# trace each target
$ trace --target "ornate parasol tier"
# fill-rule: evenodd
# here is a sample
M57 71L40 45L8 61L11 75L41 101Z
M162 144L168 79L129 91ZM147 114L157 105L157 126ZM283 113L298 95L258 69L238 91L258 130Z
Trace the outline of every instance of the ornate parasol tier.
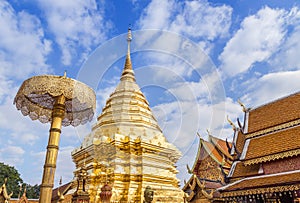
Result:
M96 104L96 99L94 91L89 87L82 83L66 77L66 74L63 76L43 75L30 78L24 81L17 94L14 101L18 110L21 110L22 114L26 116L28 115L33 120L40 120L42 123L51 122L51 126L49 132L49 137L41 187L39 203L51 203L52 190L53 186L60 137L61 131L61 126L67 126L69 125L76 126L80 124L84 124L92 119Z
M52 122L52 113L56 98L62 95L65 97L65 114L62 123L63 127L68 125L77 126L81 124L84 124L92 119L93 117L96 104L94 91L89 87L83 83L64 76L43 75L41 76L35 76L24 81L17 94L14 100L14 104L16 104L17 109L21 111L24 116L29 116L33 120L38 120L43 123Z

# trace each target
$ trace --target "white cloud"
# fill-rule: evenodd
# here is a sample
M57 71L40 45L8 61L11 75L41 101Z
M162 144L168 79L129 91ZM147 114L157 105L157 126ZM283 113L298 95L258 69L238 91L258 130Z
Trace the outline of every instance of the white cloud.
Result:
M64 146L59 148L56 166L55 177L54 183L55 187L58 186L59 180L62 175L63 181L65 183L71 181L73 177L73 173L72 173L75 169L75 165L72 160L71 153L71 152L74 148L74 146ZM28 158L27 162L28 161L34 160L31 164L29 168L22 172L22 177L25 181L30 183L31 184L40 184L42 180L43 166L45 161L46 151L37 151L33 152L33 151L27 154Z
M264 75L256 80L252 85L248 87L247 92L248 92L241 100L247 103L249 107L254 107L258 105L262 105L266 103L288 95L300 91L300 82L299 84L300 76L300 70L296 71L291 71L272 73Z
M182 1L170 0L166 1L152 0L144 10L137 24L140 29L152 29L167 30L194 39L198 45L208 53L212 47L211 41L219 37L224 37L228 35L231 22L232 7L226 5L216 6L211 4L205 0ZM169 43L169 46L174 46L174 43ZM153 36L144 36L147 38L151 38ZM166 40L166 42L170 42L170 40Z
M47 56L51 50L51 41L46 39L45 38L43 29L40 20L36 17L24 11L16 12L7 1L0 1L0 25L1 29L0 36L0 72L4 80L8 82L8 77L12 77L20 79L23 79L33 72L37 74L48 72L49 68L46 62Z
M202 137L207 138L207 134L206 129L208 129L213 136L225 139L231 140L233 136L233 130L226 120L227 114L234 123L237 117L242 118L243 113L239 104L230 98L226 98L224 101L214 104L215 105L209 104L209 101L203 99L191 101L185 101L178 100L173 102L160 104L153 107L153 112L168 141L172 143L178 147L182 153L182 157L177 163L179 171L178 177L183 185L183 180L189 178L186 169L186 164L192 167L198 148L198 141L197 132L199 132Z
M73 0L63 0L65 1L57 0L37 0L42 9L45 13L47 22L49 26L49 30L54 34L56 42L58 43L62 51L62 61L64 65L70 65L73 59L77 57L78 60L83 60L82 56L86 56L86 53L90 53L92 47L100 43L101 40L105 39L106 32L111 28L111 24L103 19L104 11L104 7L102 4L98 5L94 0L89 1ZM81 53L78 53L78 49L80 49ZM80 62L82 61L75 61Z
M298 39L300 36L300 12L298 8L294 7L289 10L268 8L270 7L264 7L255 14L247 17L242 22L241 27L227 43L222 53L219 57L221 64L220 68L226 75L231 77L247 71L260 62L268 62L271 66L273 70L295 70L300 68L300 62L297 54L300 50L300 44Z
M218 37L222 37L227 36L231 23L231 18L232 8L226 5L219 6L215 6L209 5L211 4L203 0L199 1L196 0L192 1L185 1L182 7L183 7L176 16L170 27L170 30L180 33L186 34L191 37L202 37L209 40L212 40Z
M229 28L231 24L231 18L232 8L228 6L224 5L220 6L213 6L205 0L198 0L182 2L173 0L163 1L156 0L152 0L145 9L143 14L140 19L138 24L141 29L160 29L169 30L175 32L179 34L184 34L190 37L201 37L210 40L212 40L218 37L223 37L227 35Z
M287 36L278 53L275 54L270 61L271 66L277 69L282 70L295 70L300 69L300 60L299 56L300 48L300 44L299 40L300 36L300 10L296 7L295 7L291 9L291 10L288 17L288 22L287 22L290 27L290 31L287 34Z
M24 159L23 156L25 152L21 147L17 146L14 146L10 145L0 149L0 161L13 166L18 166L22 164L23 164Z
M231 120L235 122L235 121L238 116L241 117L242 112L240 107L238 103L233 101L231 98L227 98L223 101L215 104L209 104L209 100L204 100L184 101L178 100L173 102L160 104L153 107L153 112L159 123L162 129L169 141L173 143L182 150L186 151L189 146L194 139L193 138L196 134L198 132L203 135L206 135L206 129L209 129L211 133L215 136L224 138L230 138L232 135L229 124L227 124L226 118L227 114Z
M72 150L74 150L74 146L64 146L66 147L61 147L58 154L57 165L56 173L55 174L55 178L54 182L57 187L59 182L60 177L64 178L63 179L63 182L66 183L72 180L74 175L73 175L72 171L76 170L75 169L75 165L72 160L71 153Z
M288 14L289 13L282 9L274 9L267 7L260 9L255 15L248 16L244 19L239 30L235 34L227 43L222 53L219 58L222 63L220 69L225 72L226 75L233 76L240 73L244 72L251 68L255 62L261 62L268 59L273 53L277 51L283 40L286 33L285 26L285 21Z
M142 14L138 23L139 27L142 29L166 29L169 27L172 13L175 9L175 2L172 0L167 0L163 1L157 0L152 0L144 10L143 14Z
M26 143L33 140L40 131L44 131L47 132L43 134L47 134L49 127L50 126L44 125L42 124L37 121L32 121L28 116L24 117L21 112L17 110L15 106L13 104L13 100L10 98L6 98L8 99L3 101L5 102L0 106L0 128L4 130L10 130L12 133L12 138L15 138L14 142L22 143L23 140ZM29 134L23 138L19 138L20 135L21 137L24 133L24 135ZM28 141L25 137L29 138L29 140Z

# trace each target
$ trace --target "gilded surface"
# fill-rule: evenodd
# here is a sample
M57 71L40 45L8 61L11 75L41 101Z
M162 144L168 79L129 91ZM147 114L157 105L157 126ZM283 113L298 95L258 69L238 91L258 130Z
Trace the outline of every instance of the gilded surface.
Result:
M209 156L203 160L202 161L198 169L197 173L199 176L201 178L209 180L216 180L223 181L223 177L221 174L221 170L220 172L219 167L216 161L215 161Z
M91 202L100 203L99 194L101 188L106 181L112 188L112 195L111 202L143 202L144 198L143 193L148 185L154 190L153 202L175 203L179 202L183 202L183 193L178 186L179 180L175 177L178 172L175 165L180 156L180 151L172 144L167 141L151 111L148 102L135 81L134 74L131 65L129 45L131 40L130 32L129 31L128 50L124 67L120 81L115 90L108 99L90 134L85 137L81 146L73 151L72 154L77 169L83 165L83 154L88 152L89 179L88 184L91 200Z
M191 190L190 194L189 195L185 194L186 196L186 200L190 202L191 200L195 198L198 199L202 199L208 201L212 199L213 199L213 191L215 190L207 189L205 185L205 181L200 181L195 174L194 176L193 174L191 181L191 183L188 183ZM195 192L196 187L198 187L198 188L197 192Z
M244 163L246 165L248 165L260 163L274 160L285 158L299 155L300 153L300 149L295 149L297 150L293 150L289 151L276 154L264 156L265 157L255 158L257 159L245 160Z
M277 186L273 187L261 188L250 189L238 191L229 192L225 192L220 195L223 197L227 197L251 195L262 194L268 193L283 192L292 191L296 191L300 189L300 185L287 185L285 186Z
M13 194L12 192L9 194L8 194L6 186L7 180L7 178L6 178L3 184L0 189L0 202L3 203L1 202L5 203L9 203L8 202Z
M51 122L52 118L52 112L56 97L63 95L66 99L65 105L66 111L64 118L62 122L63 126L71 125L76 126L80 124L83 124L92 119L94 112L96 104L95 100L96 100L94 91L86 85L78 81L68 78L62 76L44 75L42 76L35 76L25 81L24 81L17 94L14 101L18 110L21 110L22 114L28 116L33 120L39 119L38 120L43 123Z

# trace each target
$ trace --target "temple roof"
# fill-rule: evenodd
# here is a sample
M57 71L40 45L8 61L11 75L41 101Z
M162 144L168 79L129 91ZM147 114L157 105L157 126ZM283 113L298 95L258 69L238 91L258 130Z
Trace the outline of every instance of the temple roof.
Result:
M257 165L245 166L243 162L234 162L232 166L232 173L229 173L229 175L231 178L235 178L249 176L258 175L260 167L260 165Z
M286 158L299 155L300 153L300 136L299 138L300 130L300 93L296 93L261 106L246 112L245 122L248 129L244 134L239 130L236 134L235 145L240 155L239 159L242 163L235 163L230 175L233 177L239 177L243 174L245 177L254 175L253 167L246 169L248 165L257 164Z
M197 155L192 169L188 172L193 174L183 188L184 191L192 190L192 193L189 194L189 199L193 198L196 192L195 187L197 184L201 189L202 193L205 193L206 190L214 189L218 188L222 186L223 179L222 168L221 170L220 165L223 167L224 173L228 174L231 164L231 160L232 158L228 152L226 142L216 137L210 136L208 141L203 140L205 139L200 138ZM227 143L230 145L231 147L231 143Z
M59 195L58 194L60 193L64 195L71 187L72 186L72 182L69 182L65 184L53 189L52 192L52 200L57 200L59 199Z
M226 141L223 140L212 136L208 137L210 138L212 144L217 147L218 150L224 155L228 158L232 160L232 157L228 151L228 147L227 146ZM228 142L228 144L230 148L232 147L232 143Z
M241 158L245 160L245 164L251 164L264 162L282 158L293 156L300 154L300 138L299 136L300 132L300 128L298 125L297 127L289 128L284 130L253 138L246 141L244 149L243 154Z
M275 101L268 103L256 108L249 111L248 129L248 133L249 133L264 129L283 123L291 121L300 118L299 109L300 111L300 92L293 94L283 98L281 98Z
M285 97L245 112L245 127L236 132L235 145L237 149L235 153L237 159L233 163L229 173L231 183L223 187L220 191L223 197L236 196L248 194L256 194L265 192L258 192L262 187L261 191L268 191L272 188L288 184L291 186L300 185L300 174L299 167L285 167L284 163L288 159L297 158L300 153L300 101L300 92L292 95ZM284 168L278 170L269 168L279 165ZM289 191L287 186L285 191ZM274 160L280 160L277 162Z
M182 190L186 191L189 190L189 194L186 193L186 198L188 202L193 201L191 200L197 196L198 197L199 197L199 193L200 191L202 197L203 195L208 201L208 199L212 199L214 197L215 189L219 188L223 185L219 182L212 181L206 180L199 180L196 175L192 175L189 180L185 185Z
M208 154L214 161L215 161L220 165L228 169L230 168L231 162L230 160L226 159L226 157L232 159L232 158L228 152L226 144L226 142L218 138L211 136L210 137L210 141L205 141L204 139L200 138L200 140L197 154L195 160L192 170L194 173L199 169L197 169L199 166L202 160L206 158Z
M250 177L239 180L225 186L219 189L220 190L225 192L222 196L226 196L226 192L227 191L231 191L229 192L234 193L234 191L250 191L251 189L255 189L257 193L259 189L262 188L261 192L258 193L269 192L270 188L271 187L278 187L284 185L290 186L298 184L299 188L300 186L300 170L296 171L286 172L274 174L258 176ZM293 190L289 190L287 191L291 191ZM233 195L237 195L239 194L235 194ZM269 189L265 188L268 187Z

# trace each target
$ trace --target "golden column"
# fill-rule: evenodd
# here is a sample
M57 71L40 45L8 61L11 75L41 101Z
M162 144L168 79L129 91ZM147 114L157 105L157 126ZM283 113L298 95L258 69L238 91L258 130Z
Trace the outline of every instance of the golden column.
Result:
M28 116L33 120L39 119L42 123L51 122L49 137L42 181L39 202L42 203L51 203L52 191L54 180L59 143L62 125L65 126L71 125L76 126L80 124L84 124L93 118L96 102L95 93L91 88L80 82L64 76L42 75L44 76L36 76L24 81L17 94L14 101L18 110L20 110L24 116L30 115Z

